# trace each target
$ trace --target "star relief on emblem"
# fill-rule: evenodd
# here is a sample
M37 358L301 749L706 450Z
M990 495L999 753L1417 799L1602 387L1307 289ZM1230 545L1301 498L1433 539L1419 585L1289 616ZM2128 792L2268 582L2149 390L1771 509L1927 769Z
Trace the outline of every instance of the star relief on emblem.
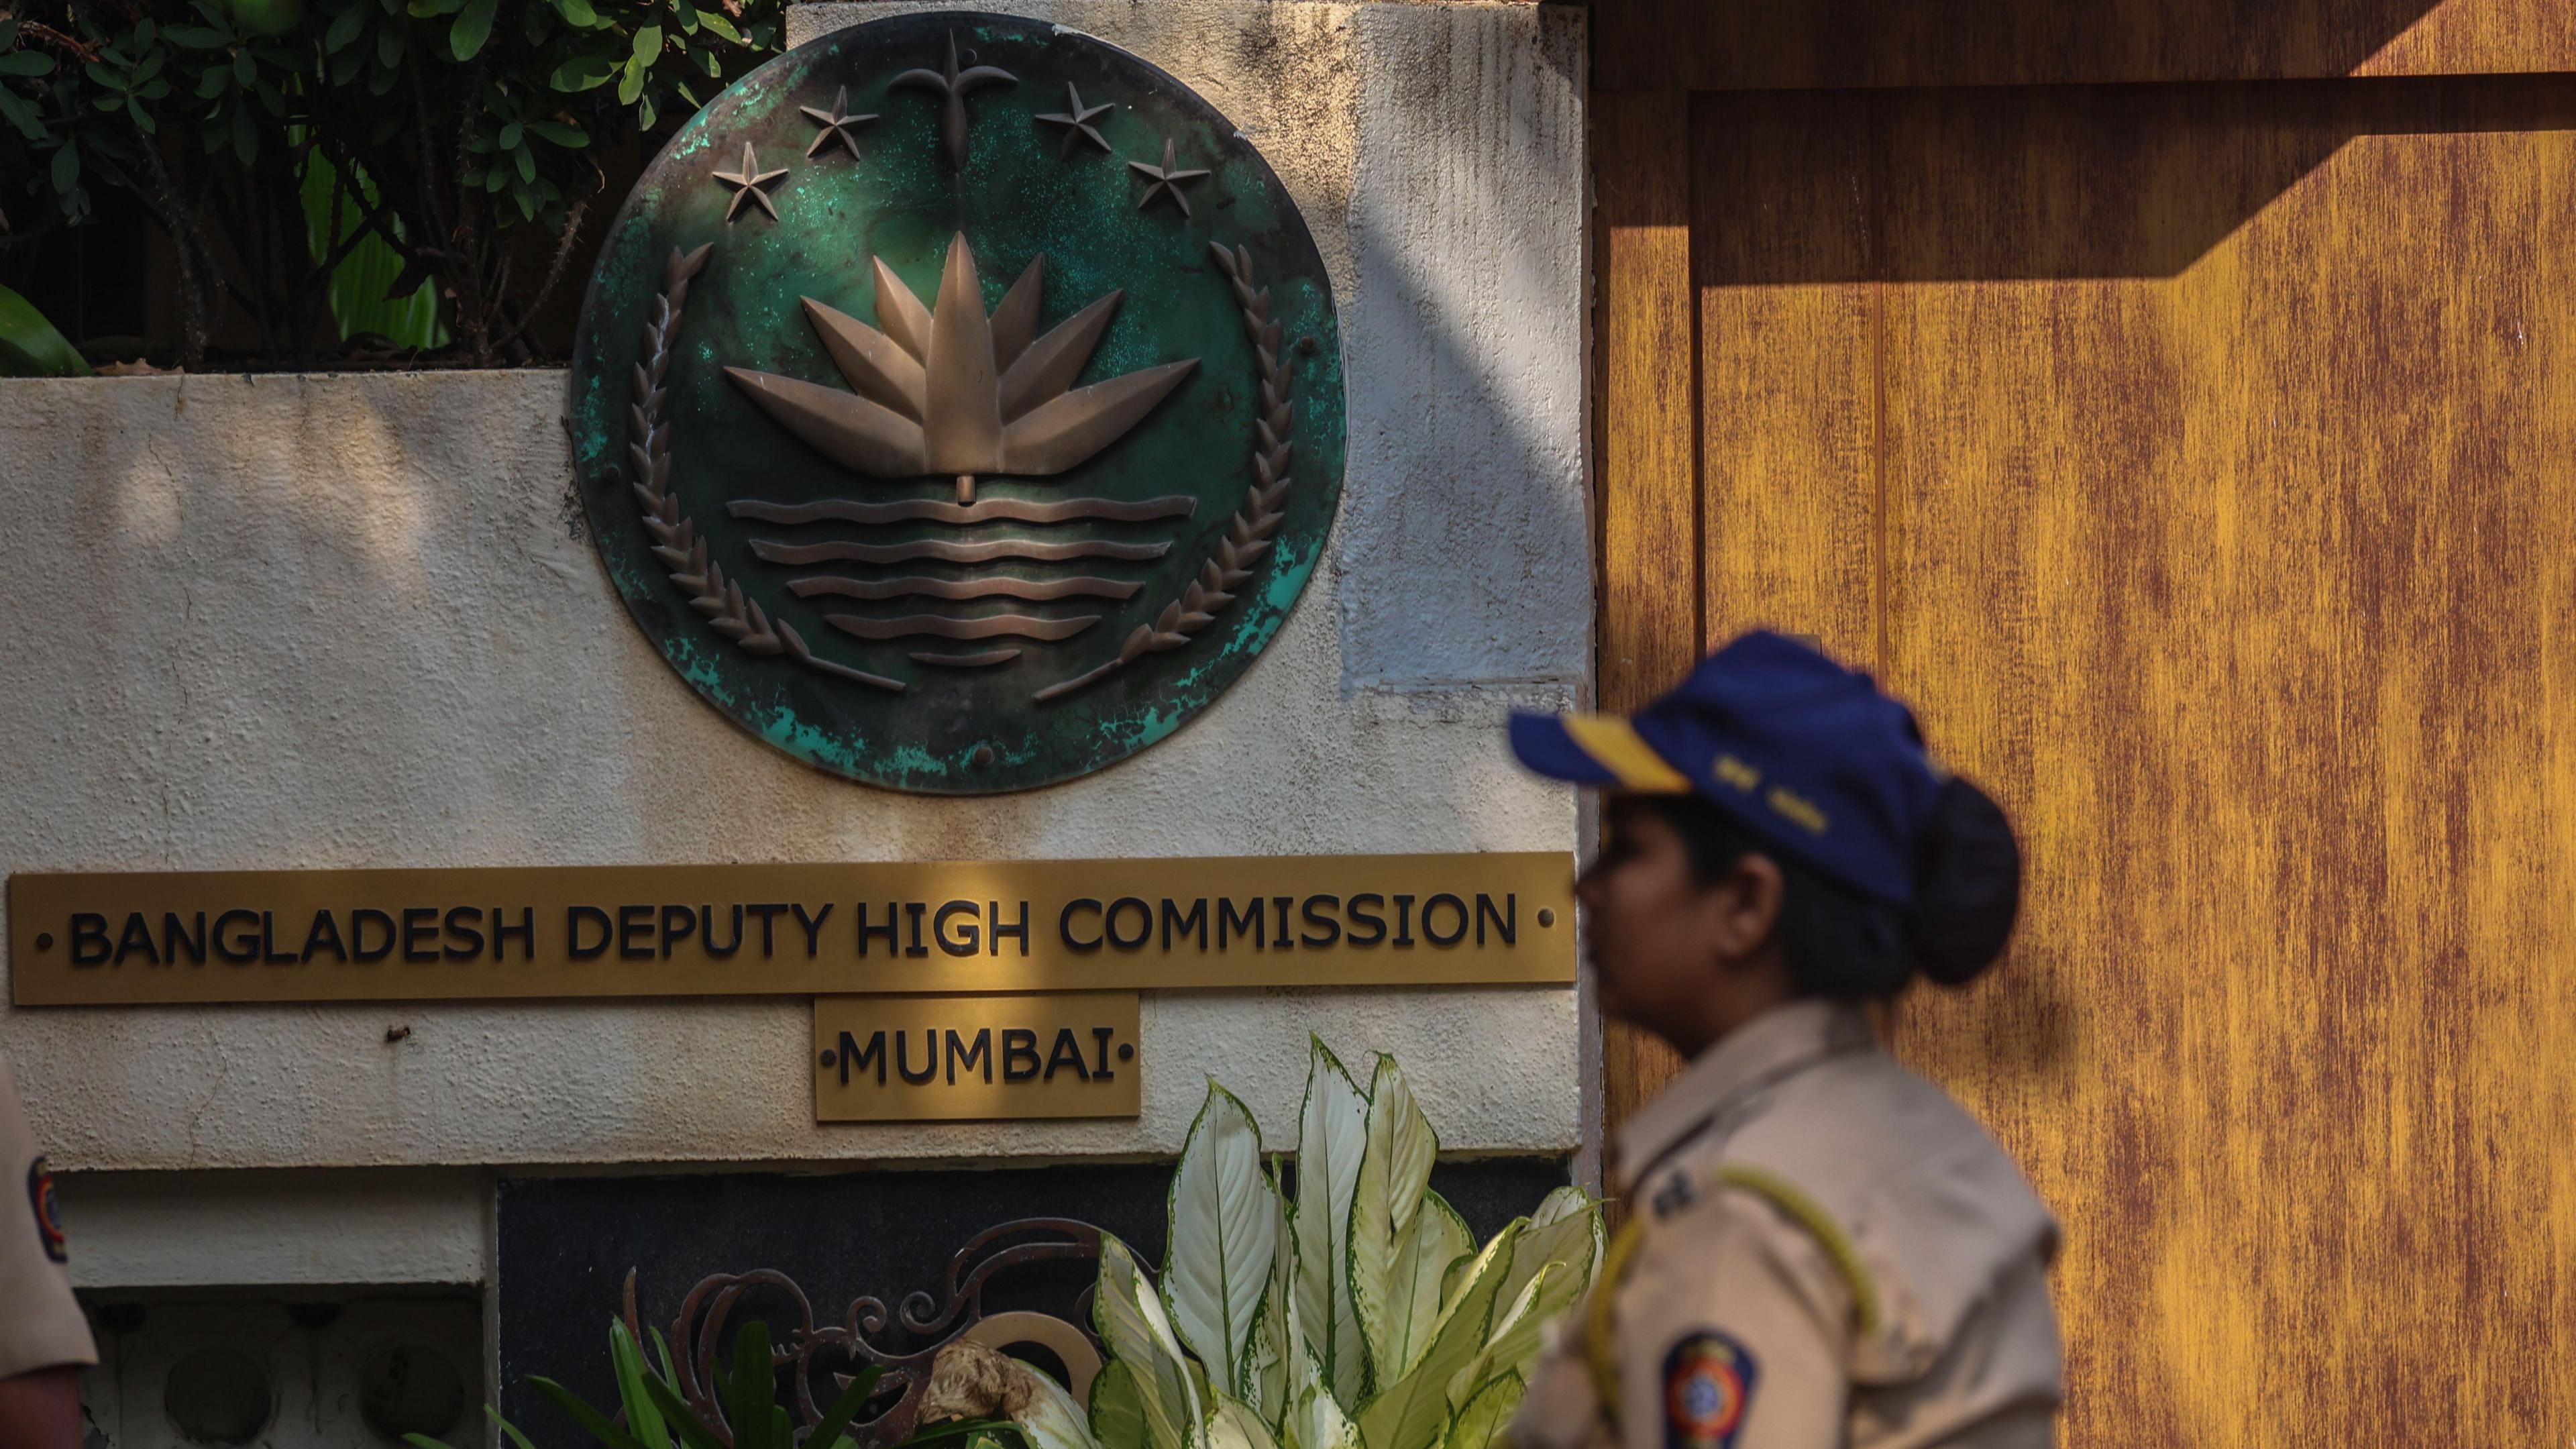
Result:
M1077 141L1087 140L1103 153L1113 149L1092 121L1117 109L1112 103L1086 107L1075 84L1067 81L1068 106L1064 113L1042 114L1035 117L1036 122L1064 128L1059 157L1070 157Z
M1180 188L1183 184L1198 182L1210 173L1205 169L1184 169L1176 167L1176 148L1173 139L1165 137L1162 164L1158 167L1145 162L1129 161L1130 168L1153 180L1138 205L1139 211L1150 207L1159 195L1168 195L1186 219L1191 215L1190 204Z
M854 161L861 158L853 130L858 125L878 119L876 114L851 114L847 113L848 87L841 86L829 111L810 105L800 107L801 113L820 128L807 148L806 156L812 158L837 139Z
M753 145L745 141L738 172L713 172L713 178L733 189L734 194L726 209L724 220L729 227L746 199L754 201L775 221L779 214L766 189L788 173L784 167L765 171L760 170Z

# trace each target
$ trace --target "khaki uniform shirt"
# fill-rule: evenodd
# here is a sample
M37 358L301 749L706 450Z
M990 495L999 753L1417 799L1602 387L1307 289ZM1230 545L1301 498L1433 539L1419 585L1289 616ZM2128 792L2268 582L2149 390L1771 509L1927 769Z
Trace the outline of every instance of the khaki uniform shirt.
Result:
M98 1362L93 1340L72 1293L64 1242L55 1212L53 1186L24 1115L8 1060L0 1055L0 1380L40 1369Z
M2059 1339L2044 1277L2056 1245L2055 1223L1999 1145L1941 1090L1899 1066L1878 1046L1867 1019L1856 1007L1802 999L1765 1013L1710 1048L1622 1132L1623 1184L1632 1212L1593 1292L1537 1367L1513 1435L1515 1449L1918 1449L2046 1449L2061 1394Z

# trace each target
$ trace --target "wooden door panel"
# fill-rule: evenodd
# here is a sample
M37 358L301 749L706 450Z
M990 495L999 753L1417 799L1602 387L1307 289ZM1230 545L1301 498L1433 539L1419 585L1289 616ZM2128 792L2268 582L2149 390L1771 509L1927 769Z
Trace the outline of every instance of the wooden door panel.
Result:
M2230 99L2105 97L2095 125L2054 106L2029 113L2051 166L1990 221L2004 235L2102 212L2098 190L2128 187L2142 216L2261 193L2289 160L2324 157L2175 276L1893 285L1887 289L1888 630L1894 683L1919 702L1952 759L1995 784L2026 832L2033 892L2020 945L1990 985L1906 1013L1901 1047L1995 1125L2070 1225L2058 1291L2069 1331L2070 1443L2240 1446L2551 1442L2566 1436L2576 1394L2540 1347L2565 1339L2576 1191L2567 1167L2576 976L2570 968L2576 774L2565 730L2576 539L2576 302L2559 238L2576 196L2576 139L2566 107L2494 86L2445 81L2370 126L2348 126L2362 98L2249 87ZM1935 125L1890 130L1884 144L1924 151L1916 177L1991 165L2007 131ZM1891 189L1877 212L1894 255L1939 252L1938 208ZM2458 110L2459 131L2429 129L2422 106Z
M1605 90L1722 90L2011 85L2541 72L2576 68L2576 9L2555 0L2086 0L1803 0L1591 0L1595 84Z
M1871 99L1819 92L1698 95L1692 109L1694 277L1699 292L1704 602L1708 648L1756 625L1810 636L1845 660L1880 668L1879 328L1883 300L1876 288L1852 283L1871 274L1877 235L1867 211Z
M1938 751L1997 790L2024 829L2031 893L2012 959L1968 993L1921 993L1897 1019L1898 1047L1995 1126L2069 1226L2056 1289L2069 1336L2069 1445L2231 1446L2558 1443L2576 1431L2576 1381L2556 1371L2576 1288L2576 724L2576 294L2562 239L2576 214L2576 81L2542 77L2099 88L1704 94L1690 101L1689 266L1695 294L1696 477L1604 468L1604 514L1671 528L1669 488L1694 488L1704 556L1685 571L1605 525L1603 699L1633 704L1678 676L1672 599L1653 604L1655 651L1608 648L1645 596L1693 590L1703 643L1757 621L1812 633L1922 705ZM1604 439L1633 415L1605 366ZM1621 273L1604 265L1604 319L1616 315ZM1667 375L1654 436L1673 440Z
M1598 411L1600 582L1599 705L1623 713L1643 705L1696 662L1703 633L1696 571L1703 547L1697 530L1696 427L1699 381L1694 368L1689 100L1678 94L1596 95L1591 108L1599 275L1596 374L1611 405ZM1615 1023L1602 1028L1603 1112L1606 1123L1621 1123L1670 1079L1681 1063L1663 1043Z

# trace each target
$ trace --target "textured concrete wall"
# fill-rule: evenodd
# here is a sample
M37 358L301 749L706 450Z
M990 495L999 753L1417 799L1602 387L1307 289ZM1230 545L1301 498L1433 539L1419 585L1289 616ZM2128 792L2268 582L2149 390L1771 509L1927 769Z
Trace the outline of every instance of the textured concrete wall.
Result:
M1062 788L978 801L903 797L827 779L756 743L694 697L628 623L570 518L557 372L0 383L0 565L7 573L0 723L14 758L0 781L0 870L231 868L1575 849L1575 801L1519 776L1499 747L1507 703L1566 703L1583 692L1591 602L1580 452L1580 15L1554 9L1159 1L1037 5L1034 12L1121 42L1198 88L1256 139L1298 198L1333 270L1347 338L1354 446L1333 556L1262 661L1198 722L1128 763ZM1566 989L1148 996L1144 1116L1133 1122L818 1127L811 1119L804 1003L754 1000L471 1006L0 1011L0 1031L56 1162L67 1169L1052 1157L1173 1151L1210 1073L1234 1085L1287 1147L1309 1028L1348 1054L1396 1051L1453 1149L1566 1149L1578 1135L1576 1003ZM830 29L842 8L792 11L797 35Z

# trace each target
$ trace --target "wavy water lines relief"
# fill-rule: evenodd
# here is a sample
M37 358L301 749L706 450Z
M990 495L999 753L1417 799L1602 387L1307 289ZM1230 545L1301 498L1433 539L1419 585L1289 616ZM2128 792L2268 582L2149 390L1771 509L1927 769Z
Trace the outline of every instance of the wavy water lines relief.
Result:
M911 639L982 642L1021 639L1050 643L1071 639L1099 623L1102 608L1132 600L1143 586L1140 580L1113 576L1117 565L1162 560L1175 544L1157 528L1135 529L1136 537L1100 537L1097 532L1189 519L1198 511L1195 498L1178 495L1134 500L1087 497L1044 500L987 496L967 505L943 499L862 500L837 498L791 503L741 498L727 505L732 517L772 527L749 541L751 555L767 564L799 571L785 581L790 594L813 603L884 604L884 611L828 610L821 619L835 631L869 643ZM1008 646L966 650L909 650L915 662L943 669L986 669L1013 662L1023 651Z

